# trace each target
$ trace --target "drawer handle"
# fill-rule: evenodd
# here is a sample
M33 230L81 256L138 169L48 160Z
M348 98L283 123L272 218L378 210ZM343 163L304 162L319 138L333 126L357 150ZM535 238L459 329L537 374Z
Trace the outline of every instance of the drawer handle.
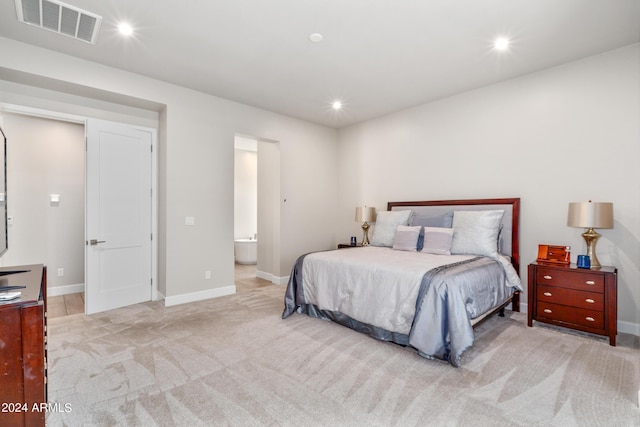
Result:
M544 294L542 295L549 297L550 297L553 295L549 292L544 292Z
M591 303L592 304L596 302L592 299L588 298L585 300L587 303Z
M586 317L586 320L591 322L595 322L595 319L591 317Z
M544 279L549 280L553 279L551 278L553 277L549 275L545 275L544 277L543 275Z
M585 284L591 285L595 285L595 282L590 280L585 282L587 283Z
M547 309L542 310L546 313L552 313L552 310L548 309Z

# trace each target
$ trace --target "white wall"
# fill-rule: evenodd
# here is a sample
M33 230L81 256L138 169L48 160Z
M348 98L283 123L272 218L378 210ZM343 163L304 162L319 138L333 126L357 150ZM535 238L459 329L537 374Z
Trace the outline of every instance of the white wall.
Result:
M279 275L274 273L281 264L281 257L279 253L281 229L281 206L285 203L281 197L281 161L280 144L276 142L258 141L257 154L258 165L257 169L258 195L258 246L257 250L258 258L256 276L277 283L282 282L277 278L285 276L285 272Z
M8 227L9 249L2 259L4 265L18 265L42 263L48 266L47 284L49 289L61 286L84 285L84 167L85 142L83 125L8 113L4 113L3 129L7 135L7 180L8 184L7 199L8 216L13 218L13 224ZM60 203L50 203L50 194L60 194ZM59 277L57 273L59 268L64 269L64 275Z
M588 200L614 202L615 229L598 231L603 235L596 248L601 264L618 266L618 286L619 326L626 331L640 334L640 161L640 44L627 47L421 106L347 128L339 131L339 237L344 242L351 235L359 235L359 225L353 221L354 206L366 205L385 210L387 201L501 197L521 197L521 274L526 288L526 265L536 258L538 243L572 245L574 257L586 251L581 229L566 227L568 202Z
M336 131L331 129L204 94L151 79L6 39L0 37L0 80L16 81L16 76L39 76L31 85L43 85L52 93L28 100L36 104L47 104L53 98L59 99L60 91L74 91L100 99L127 98L135 108L141 105L164 106L159 112L159 243L159 291L168 298L183 296L182 300L196 299L223 293L234 284L233 203L234 134L243 134L280 142L281 192L289 201L281 206L280 260L271 273L278 277L287 276L297 256L305 252L333 247L335 243L334 219L337 198ZM195 227L184 227L184 216L195 216ZM212 280L205 280L203 273L208 270L212 271ZM15 99L24 93L12 94Z

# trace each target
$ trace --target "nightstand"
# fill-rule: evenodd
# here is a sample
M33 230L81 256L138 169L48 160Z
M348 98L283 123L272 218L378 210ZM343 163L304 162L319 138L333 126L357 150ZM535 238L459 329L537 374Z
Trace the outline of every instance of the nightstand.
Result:
M609 337L610 346L615 346L617 330L617 269L613 267L603 266L597 269L581 269L572 264L567 266L546 264L535 262L528 265L528 326L532 326L533 320Z
M347 243L341 243L339 244L338 245L338 249L350 248L361 247L362 247L362 244L358 244L355 246L352 245Z

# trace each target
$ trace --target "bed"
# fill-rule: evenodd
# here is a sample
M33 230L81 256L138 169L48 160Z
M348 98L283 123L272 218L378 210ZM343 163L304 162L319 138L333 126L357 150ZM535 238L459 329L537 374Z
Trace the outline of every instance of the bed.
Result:
M473 327L494 313L503 315L505 307L511 303L513 311L519 311L519 293L523 290L519 278L519 198L493 199L451 200L408 202L388 202L387 211L378 213L371 244L366 246L309 253L299 257L292 270L285 294L283 319L297 313L336 322L377 339L415 348L421 357L446 360L454 366L460 366L463 353L473 345Z

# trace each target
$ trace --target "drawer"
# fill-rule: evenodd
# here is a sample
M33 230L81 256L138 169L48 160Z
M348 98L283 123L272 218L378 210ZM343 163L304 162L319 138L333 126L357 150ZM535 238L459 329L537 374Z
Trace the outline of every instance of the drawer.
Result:
M604 293L580 291L561 287L552 286L538 285L536 288L536 299L541 303L550 303L582 308L589 310L604 311Z
M588 270L581 272L575 269L571 270L551 269L552 268L538 267L536 275L536 283L539 285L550 285L586 291L604 293L604 276L600 274L592 273Z
M545 319L559 321L581 326L597 330L604 330L604 312L584 309L560 305L542 302L540 300L537 305L536 315L541 321Z

